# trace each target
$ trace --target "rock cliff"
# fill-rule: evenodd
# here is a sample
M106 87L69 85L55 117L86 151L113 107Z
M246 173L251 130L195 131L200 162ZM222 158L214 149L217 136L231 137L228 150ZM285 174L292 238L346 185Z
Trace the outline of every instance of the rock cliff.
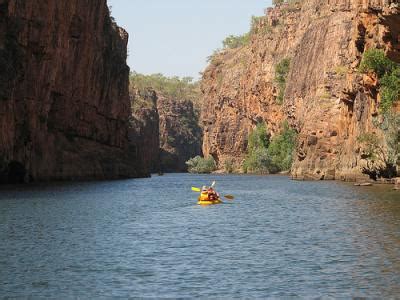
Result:
M187 172L187 166L185 162L191 158L201 154L202 136L202 131L199 125L199 117L192 101L186 100L177 100L161 96L158 100L158 108L160 119L160 129L161 167L164 172Z
M250 43L235 49L226 49L214 55L203 76L202 87L204 102L202 117L204 129L203 152L214 157L221 167L226 159L235 160L237 167L241 164L247 145L247 138L251 129L264 120L273 136L277 133L282 122L286 120L297 130L299 137L292 176L298 179L335 179L352 180L362 177L361 171L364 163L361 159L360 148L357 139L361 133L374 132L373 119L378 113L379 98L376 79L371 75L362 75L357 71L363 54L369 48L383 48L392 60L400 62L400 13L397 1L334 1L306 0L297 3L284 5L266 10L266 16L257 19L250 34ZM275 79L275 67L284 59L290 59L290 68L286 81L283 103L279 104L279 88Z
M98 179L129 177L147 175L146 171L138 167L138 162L131 148L128 138L130 107L128 84L129 69L126 64L128 34L114 23L110 17L106 0L92 0L88 1L74 0L63 1L45 0L0 0L0 181L20 182L30 180Z
M131 87L130 92L132 108L132 113L130 135L130 140L133 141L135 154L141 163L141 168L154 172L160 172L160 132L159 123L160 119L159 112L157 108L158 97L157 92L151 89L139 90Z
M146 143L143 146L143 153L139 155L146 164L150 165L153 172L157 171L168 172L187 172L187 167L185 162L194 156L201 155L202 135L202 130L199 124L199 90L197 82L192 82L192 78L165 77L161 74L145 75L133 72L130 78L130 93L133 100L133 122L135 122L137 140Z

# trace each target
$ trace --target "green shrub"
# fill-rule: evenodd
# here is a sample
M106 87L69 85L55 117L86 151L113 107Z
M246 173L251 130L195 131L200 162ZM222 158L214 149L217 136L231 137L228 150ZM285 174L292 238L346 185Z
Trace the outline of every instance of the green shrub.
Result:
M395 63L386 57L384 50L374 49L369 49L364 53L359 69L362 72L367 72L371 71L375 72L378 76L380 78L386 74L391 72L395 66Z
M278 85L279 93L278 92L277 103L282 105L284 98L286 86L286 80L289 73L291 60L288 58L286 58L282 60L275 66L275 81Z
M232 173L234 170L234 161L231 159L226 159L224 162L224 169L226 173Z
M269 173L270 165L270 160L268 156L267 149L269 145L270 136L267 131L265 123L259 123L254 130L250 133L248 138L247 153L246 157L243 164L243 171L246 173L260 173L265 174Z
M274 173L276 167L272 165L271 157L270 159L267 149L263 148L256 148L249 152L245 160L243 165L243 169L245 173L250 173L265 174Z
M168 77L161 74L144 75L133 71L130 75L130 89L135 88L141 91L145 90L149 88L153 89L165 96L173 99L188 100L192 101L195 105L198 101L200 92L199 83L193 81L193 78L189 77Z
M272 173L277 173L281 171L285 171L290 170L292 163L294 150L295 148L297 136L295 131L289 127L288 123L286 121L283 125L282 132L271 140L270 141L270 136L267 132L265 124L260 124L253 130L249 136L248 148L248 152L243 165L244 172L265 174Z
M400 65L392 61L386 56L384 51L376 49L370 49L365 52L359 69L363 72L374 72L377 74L380 86L380 94L381 98L380 109L382 113L373 124L382 131L383 136L381 137L371 133L366 133L359 136L358 141L362 147L362 158L368 163L363 172L367 174L372 178L376 179L380 177L389 178L396 176L396 164L399 168L400 162L400 116L392 110L393 104L400 99Z
M223 42L223 46L224 48L235 49L244 46L248 44L250 40L250 38L249 34L245 34L243 35L238 36L232 35L228 36Z
M275 5L275 6L283 4L285 1L286 0L272 0L273 5Z
M197 157L192 158L185 163L188 167L188 171L191 173L201 173L203 174L210 173L216 170L216 163L213 157L210 156L209 158L204 158L200 156L195 156Z
M382 111L386 112L390 110L394 102L400 99L400 67L397 67L390 73L385 74L380 81L381 89L380 88L381 98L381 107Z
M252 151L255 149L261 148L265 149L268 148L269 144L270 136L267 131L267 129L265 123L259 123L256 127L250 134L248 140L248 151Z
M364 53L362 61L359 68L361 72L369 72L371 71L376 73L378 77L380 85L380 89L381 101L380 108L383 113L387 113L392 109L393 103L399 100L400 96L400 65L392 61L385 55L384 51L376 49L369 49Z
M280 171L286 171L290 170L293 162L293 152L294 154L297 139L297 135L295 131L289 127L288 123L286 121L283 125L283 129L280 135L273 138L268 148L268 153L271 158L273 165Z
M258 28L261 21L267 17L263 16L252 16L250 26L250 30L249 32L242 35L230 35L224 39L222 43L224 49L234 49L242 47L249 44L251 35L254 34L259 33L259 32ZM265 25L261 30L261 33L267 34L267 33L271 32L271 27L266 24ZM213 57L215 56L215 53L209 57L208 58L208 62L211 62ZM219 49L214 52L219 53Z

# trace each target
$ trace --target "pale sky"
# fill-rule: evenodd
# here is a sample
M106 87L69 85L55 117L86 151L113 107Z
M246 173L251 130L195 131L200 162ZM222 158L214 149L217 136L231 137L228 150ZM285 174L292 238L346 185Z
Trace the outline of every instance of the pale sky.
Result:
M120 26L126 29L130 35L128 63L132 70L145 74L162 73L168 76L189 76L199 78L199 72L203 71L206 66L206 59L216 48L221 48L223 39L230 34L238 35L247 32L250 26L251 15L262 16L265 7L271 6L271 0L127 0L108 0L108 4L112 7L112 15Z

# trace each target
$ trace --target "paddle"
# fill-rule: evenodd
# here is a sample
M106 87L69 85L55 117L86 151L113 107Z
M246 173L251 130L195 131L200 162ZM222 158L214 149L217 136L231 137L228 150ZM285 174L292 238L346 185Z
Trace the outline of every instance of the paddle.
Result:
M192 189L191 187L192 191L197 192L201 192L201 189L200 188L192 187Z

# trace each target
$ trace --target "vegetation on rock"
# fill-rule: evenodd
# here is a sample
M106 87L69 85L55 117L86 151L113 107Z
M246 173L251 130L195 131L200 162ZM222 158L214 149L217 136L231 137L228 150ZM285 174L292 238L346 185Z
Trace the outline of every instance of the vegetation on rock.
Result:
M199 83L194 81L193 77L185 77L181 78L176 76L174 77L168 77L161 74L144 75L136 72L132 72L130 76L130 80L131 86L139 90L144 90L150 88L156 91L166 97L175 99L188 100L192 102L197 106L199 98Z
M384 121L380 126L384 133L382 137L377 135L374 133L366 133L359 136L358 140L362 147L362 158L367 161L367 166L363 170L364 173L369 175L372 179L385 178L390 178L395 177L397 173L396 169L400 162L400 139L399 135L400 121L400 117L393 114L391 114L390 120L387 116Z
M400 99L400 65L394 62L388 58L383 50L375 49L369 49L364 53L362 61L359 68L361 72L373 72L377 74L379 80L380 86L381 101L380 106L381 110L385 113L389 111L395 102Z
M226 159L224 162L224 169L226 173L229 173L227 174L233 173L234 169L234 161L231 159Z
M301 1L303 0L272 0L272 4L276 6L278 6L284 4L293 5L299 3L303 2Z
M195 156L197 157L192 158L186 162L186 163L188 167L188 171L191 173L199 173L203 174L210 173L216 170L216 163L213 157L204 158L200 156Z
M271 137L267 131L266 125L263 123L258 124L256 128L250 133L248 141L248 152L243 165L243 169L245 173L259 173L261 174L276 173L290 170L293 160L293 155L295 148L297 136L296 132L290 128L287 122L283 122L282 130L280 134L271 139Z
M275 82L277 83L279 91L278 95L276 100L278 104L282 104L284 99L285 94L286 84L287 77L289 73L291 60L289 58L285 58L280 61L275 67Z
M369 49L364 53L362 61L359 68L361 72L374 72L378 76L380 88L379 90L381 98L380 107L382 114L376 118L374 124L383 134L382 136L371 133L366 133L359 136L358 140L362 147L362 158L367 161L367 166L362 171L374 179L381 178L391 178L395 176L400 165L400 115L395 112L392 108L394 103L400 99L400 65L390 60L385 54L383 50L375 49Z
M225 39L223 42L223 47L225 48L234 49L239 48L247 44L248 44L250 37L248 33L247 34L239 35L240 36L231 35L226 38Z
M293 155L296 146L297 134L294 130L290 128L288 123L284 121L282 132L271 140L270 144L268 148L268 153L272 160L273 165L276 166L279 171L285 171L290 170L293 162Z
M252 34L254 34L258 33L258 29L260 21L266 17L264 16L252 16L250 26L250 31L244 34L240 35L230 35L224 39L222 43L223 45L223 49L235 49L240 48L249 44L250 40ZM218 49L208 58L208 61L212 61L215 56L222 50ZM270 31L270 27L266 26L264 31L262 32L269 33Z

